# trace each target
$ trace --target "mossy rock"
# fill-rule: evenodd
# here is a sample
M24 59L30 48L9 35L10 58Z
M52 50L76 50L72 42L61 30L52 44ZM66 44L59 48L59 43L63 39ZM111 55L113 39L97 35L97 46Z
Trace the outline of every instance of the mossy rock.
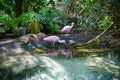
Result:
M42 27L42 25L38 22L40 21L32 21L28 24L27 29L27 33L31 34L35 34L39 33Z
M37 48L32 52L36 53L41 54L45 53L45 51L41 49L37 49Z

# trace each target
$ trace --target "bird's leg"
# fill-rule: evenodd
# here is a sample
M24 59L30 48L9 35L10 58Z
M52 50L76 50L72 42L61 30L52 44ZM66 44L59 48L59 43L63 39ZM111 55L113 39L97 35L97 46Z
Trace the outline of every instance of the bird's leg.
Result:
M52 46L54 47L55 42L54 41Z
M53 47L53 43L51 41L51 47Z
M68 35L70 31L67 31L67 33Z
M55 42L51 42L51 46L54 47Z

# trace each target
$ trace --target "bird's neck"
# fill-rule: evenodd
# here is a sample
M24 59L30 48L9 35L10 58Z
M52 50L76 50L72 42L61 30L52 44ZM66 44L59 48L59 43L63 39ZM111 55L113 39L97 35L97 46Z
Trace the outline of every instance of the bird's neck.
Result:
M65 44L67 43L63 40L58 40L59 43L65 43Z
M74 24L72 22L71 27L72 28Z
M59 44L60 43L64 42L62 40L58 40Z

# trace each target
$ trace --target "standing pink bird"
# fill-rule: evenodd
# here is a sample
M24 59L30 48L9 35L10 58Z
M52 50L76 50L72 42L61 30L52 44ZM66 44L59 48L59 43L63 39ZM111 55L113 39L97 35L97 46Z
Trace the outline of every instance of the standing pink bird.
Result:
M74 24L74 21L73 23L72 21L71 26L66 26L61 30L62 34L64 32L69 33L72 28Z
M51 43L51 47L52 45L54 48L55 42L63 43L66 44L66 41L64 40L59 40L61 39L57 36L49 36L43 39L43 40Z

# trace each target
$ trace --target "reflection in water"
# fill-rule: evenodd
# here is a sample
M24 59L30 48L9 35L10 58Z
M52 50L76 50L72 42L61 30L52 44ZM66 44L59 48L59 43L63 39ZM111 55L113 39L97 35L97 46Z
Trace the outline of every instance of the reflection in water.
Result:
M56 50L52 49L48 51L44 54L46 54L52 56L56 56L60 53Z
M72 59L73 55L72 57L72 52L68 50L63 50L62 48L61 53L62 54L66 57L71 57Z
M62 49L57 50L53 48L54 49L50 49L48 52L47 50L45 54L52 56L54 56L61 55L59 54L66 56L64 57L68 57L72 58L72 51L68 50Z

